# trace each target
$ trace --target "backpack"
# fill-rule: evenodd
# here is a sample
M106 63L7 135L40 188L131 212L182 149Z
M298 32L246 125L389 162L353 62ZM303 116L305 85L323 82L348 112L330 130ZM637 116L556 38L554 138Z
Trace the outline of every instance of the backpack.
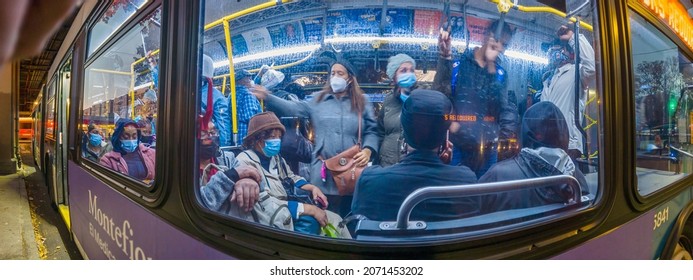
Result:
M251 213L254 221L261 224L281 229L293 231L294 228L292 220L292 216L289 210L287 201L284 201L272 196L266 191L260 192L258 203L255 204Z

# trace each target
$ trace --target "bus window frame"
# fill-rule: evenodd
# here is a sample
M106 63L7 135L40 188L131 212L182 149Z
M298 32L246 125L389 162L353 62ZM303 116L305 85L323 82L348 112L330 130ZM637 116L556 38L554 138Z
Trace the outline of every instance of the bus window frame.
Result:
M555 243L578 244L595 236L595 231L590 231L604 222L610 210L610 203L616 195L606 187L605 173L615 167L606 168L605 158L599 157L598 193L588 206L582 207L575 211L563 213L534 221L530 224L513 225L509 231L497 231L469 237L458 237L440 240L435 243L423 247L453 252L464 250L468 253L475 252L479 255L499 257L509 254L513 256L547 257L565 250L553 249L546 245ZM206 238L211 240L227 251L238 253L238 244L248 244L246 238L267 243L261 248L251 245L253 250L259 251L254 256L260 254L277 255L281 252L293 254L292 249L300 248L305 251L316 253L328 245L335 253L348 254L352 252L376 254L373 250L375 243L357 240L342 240L335 242L325 238L272 229L236 218L224 216L207 209L200 204L192 188L181 190L182 200L192 222ZM614 11L606 5L613 5L594 0L595 9L593 19L595 39L593 43L599 50L600 60L603 64L597 63L597 86L602 97L609 92L603 82L607 73L604 69L610 69L604 65L618 64L605 62L608 55L601 52L601 50L619 51L618 47L608 46L601 26L602 20L609 13ZM194 39L184 43L193 49L186 63L200 67L201 63L201 47L198 43L202 33L193 33ZM195 3L192 10L198 12L189 18L188 27L197 32L201 32L204 19L199 13L203 8L199 3ZM197 159L184 166L196 172L185 172L183 182L199 186ZM471 248L495 244L499 240L515 249L511 250L500 250L498 246L493 247L494 252L478 252ZM382 243L390 248L417 248L415 239ZM184 92L198 92L200 79L199 74L186 77L187 86ZM186 153L187 158L196 157L194 137L188 137ZM196 115L185 120L188 125L185 135L195 135L196 123ZM187 96L188 112L198 112L198 101L196 96ZM608 118L603 101L599 106L601 122ZM401 253L404 257L412 252L393 249L387 255ZM600 151L604 151L605 143L604 137L599 137ZM542 249L524 250L538 244ZM600 135L606 135L604 126L600 126ZM618 3L618 7L624 7L626 3ZM292 236L281 240L277 237ZM268 249L275 245L280 249ZM556 228L557 223L561 225L560 230ZM474 254L465 257L473 258ZM311 257L321 257L319 254Z
M129 31L150 15L160 9L162 18L166 17L164 4L162 0L152 0L141 8L132 16L107 40L86 59L86 45L88 41L86 34L75 43L85 46L79 55L85 58L80 66L73 62L73 69L79 67L80 76L79 93L72 99L77 102L78 111L75 117L74 133L80 135L74 140L77 162L90 173L108 184L112 188L140 203L151 207L155 207L161 204L164 198L162 194L166 192L169 187L161 183L165 169L161 167L163 160L163 153L156 152L155 163L155 175L152 183L148 185L139 180L117 172L100 165L99 163L84 159L81 154L81 132L80 125L84 122L83 101L85 93L86 69L105 53L108 49L117 43L127 35ZM85 31L87 34L106 9L98 8L99 12L92 14L93 20ZM162 117L158 116L157 121L157 134L162 134L166 131L160 127ZM168 72L160 63L160 80ZM159 116L163 110L162 102L164 98L159 97L158 106ZM167 28L162 24L161 28L160 41L162 41ZM160 96L166 94L165 88L160 83L159 88ZM158 143L159 151L165 151L166 144ZM103 3L107 8L111 3ZM161 43L162 53L165 47Z
M646 211L660 204L667 202L693 184L693 172L687 176L644 196L638 191L636 167L636 151L634 145L636 135L635 124L633 121L630 140L633 144L633 149L627 153L631 153L633 160L628 171L634 183L629 186L625 184L625 191L628 195L629 201L631 206L638 211ZM643 18L646 22L659 31L669 40L674 43L677 47L679 53L693 62L693 49L689 49L673 30L664 22L639 1L635 0L628 0L627 6L626 17L627 21L624 32L628 34L628 42L627 51L629 63L633 70L635 66L632 63L632 43L630 39L631 30L630 21L633 20L630 13L634 13ZM628 82L634 87L633 71L629 72ZM634 102L634 91L630 91L627 96ZM634 106L632 109L632 118L634 121Z
M142 12L148 6L158 0L143 0L146 2L140 7L115 29L114 29L110 35L105 38L102 42L100 42L98 47L95 48L89 53L90 43L93 28L95 27L104 15L107 10L114 4L114 1L106 1L95 9L95 15L86 26L86 33L84 43L85 50L84 53L86 58L90 58L97 54L101 50L103 50L105 45L110 45L113 38L118 34L122 32L122 30L132 28L127 26L132 20L138 16L138 13Z
M44 131L48 131L48 128L47 124L49 112L52 110L52 127L49 127L52 129L52 133L45 133L45 139L52 141L57 141L57 136L55 135L56 125L57 109L56 105L57 103L56 99L57 81L57 76L54 75L53 77L50 77L49 82L46 86L47 91L47 95L45 101L45 107L46 111L44 117ZM52 108L48 108L50 104L53 104Z

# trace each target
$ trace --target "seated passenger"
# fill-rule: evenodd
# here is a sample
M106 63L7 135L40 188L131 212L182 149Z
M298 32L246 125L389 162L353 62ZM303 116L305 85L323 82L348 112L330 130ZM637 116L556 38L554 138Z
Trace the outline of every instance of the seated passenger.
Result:
M153 123L147 119L145 118L137 121L138 130L139 130L141 136L140 137L140 141L148 147L153 148L156 146L155 141L156 139L154 134L153 133Z
M200 201L206 207L216 212L230 216L243 217L252 210L259 197L259 183L261 178L258 172L252 167L241 165L232 152L220 152L219 147L219 133L213 123L208 121L206 127L201 125L198 137L198 153L200 173Z
M116 124L116 128L111 138L111 142L113 146L113 150L105 154L100 160L100 164L118 172L125 174L148 183L154 179L155 165L155 150L147 147L142 143L140 143L140 136L136 123L131 119L120 118Z
M339 228L339 224L342 220L340 216L333 212L323 209L328 206L327 198L318 187L307 182L304 178L294 174L280 155L281 139L286 130L274 113L270 112L264 112L254 116L249 120L248 133L243 140L243 146L247 149L237 156L239 161L258 170L263 175L260 184L262 190L279 199L288 201L288 207L294 221L294 230L305 233L318 234L319 228L300 227L297 221L305 216L309 216L316 220L320 227L324 227L329 223L340 231L339 236L345 238L352 238L345 227ZM292 192L295 187L308 192L313 201L319 204L319 206L290 199L287 189Z
M104 134L102 130L97 124L91 123L88 127L87 133L83 136L82 156L85 158L95 162L99 162L100 158L105 154L112 150L112 146L107 142L109 141L104 141Z
M416 190L424 187L471 184L476 183L476 175L466 166L454 166L443 163L439 157L439 153L446 144L446 134L451 122L446 121L445 116L452 112L452 104L446 96L439 92L430 90L417 89L412 91L402 107L401 122L405 142L409 147L409 152L396 164L388 167L372 166L364 170L357 184L352 205L352 215L362 215L372 220L383 221L395 221L399 208L407 196ZM454 219L474 215L479 209L476 198L435 199L427 200L415 207L411 214L411 220L437 221Z
M565 174L574 176L579 182L584 193L587 188L587 184L583 174L578 169L567 153L569 142L569 135L567 123L560 109L552 103L547 101L542 101L530 107L523 116L521 133L522 141L522 149L519 154L510 159L502 161L494 165L485 175L480 178L479 182L493 182L533 178ZM533 207L547 204L567 202L574 195L569 185L519 190L486 196L482 201L483 212Z

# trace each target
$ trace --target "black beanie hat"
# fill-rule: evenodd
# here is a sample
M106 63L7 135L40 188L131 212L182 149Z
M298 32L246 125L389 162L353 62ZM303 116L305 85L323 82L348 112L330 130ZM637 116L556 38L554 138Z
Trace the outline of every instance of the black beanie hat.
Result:
M417 89L412 91L407 99L402 106L401 121L404 137L408 145L416 149L434 149L444 144L446 139L446 134L451 122L446 120L445 115L452 113L452 104L448 98L440 92L431 90Z
M541 147L556 148L560 148L567 151L569 142L569 133L566 120L558 107L552 103L547 101L543 101L533 105L526 111L522 120L522 147L534 149Z
M327 71L331 72L332 71L332 67L336 64L340 64L340 65L344 66L350 76L355 76L356 74L355 69L353 65L349 60L342 58L337 58L337 60L333 63L330 65L330 69Z

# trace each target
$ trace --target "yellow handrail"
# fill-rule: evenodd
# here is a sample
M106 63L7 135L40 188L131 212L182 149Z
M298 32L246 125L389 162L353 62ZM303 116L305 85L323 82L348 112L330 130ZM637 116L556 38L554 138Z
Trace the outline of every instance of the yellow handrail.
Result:
M257 11L275 6L280 3L282 4L291 2L294 0L283 0L279 1L275 0L271 0L261 4L248 8L226 16L204 26L205 31L221 24L223 25L225 37L225 42L227 50L227 55L229 62L229 72L228 76L231 77L235 76L235 71L233 65L232 56L233 58L229 21L234 19ZM238 143L237 135L238 133L238 122L236 117L237 113L237 103L235 87L235 79L229 78L230 95L232 120L232 130L234 141L234 143Z
M132 73L128 72L116 71L112 70L100 69L88 69L91 71L100 73L104 73L120 75L127 76L131 76Z
M131 82L130 89L129 93L131 102L130 105L130 118L133 119L135 118L134 114L135 114L134 110L135 102L135 98L134 94L135 94L134 88L135 80L135 71L134 69L135 65L140 63L146 60L147 58L152 57L159 54L160 50L161 49L157 49L147 54L139 59L134 61L131 65L130 70Z
M513 9L514 8L520 11L527 12L542 12L554 14L563 18L567 16L566 14L556 9L549 7L531 7L519 5L513 5ZM590 31L593 31L593 27L590 25L580 20L580 27L581 27ZM501 0L489 0L489 1L498 5L502 5ZM573 23L578 20L574 17L570 17L568 20Z
M272 7L277 5L278 0L272 0L237 12L226 16L219 19L204 26L205 31L211 28L223 23L223 22L227 22L238 17L242 16L264 9ZM295 0L281 0L281 4L289 3Z
M225 34L225 41L227 49L227 55L229 62L230 97L231 103L232 132L233 136L234 144L238 143L238 130L237 109L237 103L235 85L235 78L230 78L235 76L235 70L233 66L233 53L230 32L230 26L227 20L223 21L223 26ZM212 85L208 85L211 87Z
M283 4L295 1L293 0L283 0L279 1L275 0L271 0L266 2L237 12L226 16L204 26L205 31L219 25L223 25L227 50L227 54L229 61L230 69L228 74L215 77L228 77L235 76L235 72L233 67L232 54L232 46L231 41L229 21L242 16L278 5L279 3ZM159 54L160 49L158 49L131 63L130 71L131 81L129 95L131 102L131 110L130 117L134 119L134 106L135 98L134 93L135 74L134 67L135 65L144 61L149 57ZM236 116L236 110L237 104L235 88L235 79L230 78L229 81L232 116ZM293 63L275 67L275 69L281 69L305 62L314 53L311 53L308 57ZM235 138L237 137L238 129L237 118L232 117L233 122L232 126L234 137ZM126 72L120 72L114 71L110 74L126 74ZM100 72L104 72L109 73L107 69ZM234 139L234 143L238 143L237 139Z

